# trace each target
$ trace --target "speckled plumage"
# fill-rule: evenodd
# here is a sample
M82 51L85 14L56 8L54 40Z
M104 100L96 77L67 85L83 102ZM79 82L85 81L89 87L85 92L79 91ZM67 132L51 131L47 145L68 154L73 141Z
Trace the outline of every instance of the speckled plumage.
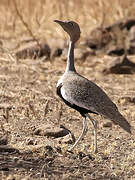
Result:
M87 127L86 120L87 116L89 118L94 128L94 151L97 152L97 122L87 113L93 113L102 115L107 118L111 120L116 124L117 124L130 134L131 132L131 127L127 120L122 116L117 107L106 94L103 90L94 83L93 82L78 74L75 69L74 62L74 45L76 42L80 37L80 29L78 24L72 21L66 22L55 20L55 22L62 26L63 29L69 34L70 38L68 55L67 60L67 64L65 72L59 80L57 84L57 93L60 97L66 104L72 108L76 109L83 117L83 127L81 135L79 137L71 149L73 149L78 143L84 135L86 132Z
M120 125L123 129L130 133L130 125L127 121L120 113L118 110L117 106L115 105L107 95L101 88L91 81L90 81L84 77L75 72L69 72L71 71L64 73L62 77L59 80L57 84L57 88L60 84L61 86L61 94L63 98L64 99L72 104L74 104L78 106L96 113L102 115L107 118L111 120L116 124Z

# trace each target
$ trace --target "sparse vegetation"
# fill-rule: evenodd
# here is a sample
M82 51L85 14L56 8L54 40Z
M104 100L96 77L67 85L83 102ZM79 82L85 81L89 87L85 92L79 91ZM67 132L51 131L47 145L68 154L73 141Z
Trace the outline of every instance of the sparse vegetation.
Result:
M51 125L54 129L62 124L68 128L77 137L80 133L82 126L81 116L73 110L65 106L56 95L56 82L63 72L65 68L65 62L58 58L54 61L45 61L41 59L16 59L12 53L26 41L32 39L50 41L56 39L66 37L53 21L55 19L71 19L76 21L80 24L82 33L80 42L89 35L92 28L96 26L103 26L111 24L122 18L135 17L135 4L134 0L108 0L61 0L57 1L43 0L36 1L32 0L16 0L16 5L18 12L15 7L15 0L1 0L0 3L0 96L0 179L13 179L17 180L24 179L88 179L132 180L135 179L135 141L134 134L130 136L117 126L103 127L105 122L101 117L94 117L99 121L98 134L98 141L99 153L93 155L93 149L91 137L93 138L90 123L88 124L89 130L87 135L82 142L78 145L73 154L66 153L69 140L62 138L55 139L34 134L41 128ZM130 100L135 98L135 74L123 74L119 75L113 74L103 75L100 70L109 61L108 57L94 57L88 57L86 61L81 65L77 63L77 68L80 74L95 82L107 92L107 93L118 106L122 113L133 126L135 126L135 114L134 110L135 104L134 100Z

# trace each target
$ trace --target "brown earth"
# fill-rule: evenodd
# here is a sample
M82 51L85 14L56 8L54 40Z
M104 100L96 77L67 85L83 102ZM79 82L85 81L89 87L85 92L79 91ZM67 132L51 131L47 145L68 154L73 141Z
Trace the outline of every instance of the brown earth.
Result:
M75 149L72 153L67 152L68 147L71 147L73 140L69 134L63 137L55 138L50 136L56 136L63 130L60 125L66 127L76 138L80 135L82 128L82 120L80 115L75 111L66 106L56 95L56 82L65 70L65 57L57 57L51 61L44 59L35 59L31 58L21 59L17 59L10 54L24 43L23 41L27 42L31 39L39 39L52 44L51 51L52 47L57 48L58 42L60 48L67 47L66 40L67 36L57 25L53 23L53 19L70 19L78 22L82 30L80 44L88 38L90 34L90 30L103 25L107 27L119 19L127 17L135 17L135 4L134 0L129 0L125 1L121 0L103 0L101 1L97 0L87 1L89 0L66 1L62 0L58 1L43 0L35 1L31 0L17 1L16 5L19 13L15 7L15 1L1 0L0 5L0 87L0 179L5 180L52 179L62 179L114 180L135 180L135 134L130 135L125 132L119 127L110 123L106 120L99 116L93 114L93 118L98 121L98 154L93 154L93 128L88 121L88 133ZM78 72L99 85L111 98L115 102L126 119L135 127L135 73L129 74L102 74L103 70L113 59L113 57L107 56L105 52L96 55L90 51L85 61L82 54L77 58L76 64L76 68ZM127 57L135 63L135 55ZM88 54L84 50L84 55Z
M0 131L1 140L0 153L0 177L3 179L40 179L41 177L45 179L135 179L135 142L134 135L129 135L120 128L114 125L113 126L105 127L106 120L100 117L94 115L93 117L98 121L98 144L99 152L96 154L93 153L93 130L91 124L88 123L89 130L87 134L71 154L65 150L72 145L65 138L52 138L41 135L36 135L35 131L42 128L46 129L47 125L51 126L52 130L58 128L61 124L68 128L76 137L81 133L82 125L82 120L79 114L62 103L56 95L56 85L57 81L64 71L65 65L61 59L57 59L53 64L38 59L36 60L28 59L16 61L8 57L7 54L3 54L3 59L1 56L0 69L0 122L1 126ZM103 65L107 63L107 58L100 58L94 57L88 60L80 66L80 64L76 67L79 73L80 73L96 83L107 92L107 93L118 106L122 113L133 126L135 126L135 114L134 110L135 102L130 100L135 98L135 75L120 75L110 74L104 76L100 71Z

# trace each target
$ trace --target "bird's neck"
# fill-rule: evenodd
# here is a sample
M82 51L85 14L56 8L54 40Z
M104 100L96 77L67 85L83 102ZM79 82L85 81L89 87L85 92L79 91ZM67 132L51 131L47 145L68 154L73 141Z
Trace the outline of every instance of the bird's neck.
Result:
M74 64L74 44L71 40L69 43L69 47L67 61L66 71L64 72L67 72L71 71L76 72Z

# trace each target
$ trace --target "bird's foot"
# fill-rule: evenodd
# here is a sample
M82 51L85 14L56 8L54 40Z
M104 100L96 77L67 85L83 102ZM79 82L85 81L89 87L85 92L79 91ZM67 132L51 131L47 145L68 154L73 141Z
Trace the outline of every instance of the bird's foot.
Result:
M94 149L94 153L98 153L98 149Z

